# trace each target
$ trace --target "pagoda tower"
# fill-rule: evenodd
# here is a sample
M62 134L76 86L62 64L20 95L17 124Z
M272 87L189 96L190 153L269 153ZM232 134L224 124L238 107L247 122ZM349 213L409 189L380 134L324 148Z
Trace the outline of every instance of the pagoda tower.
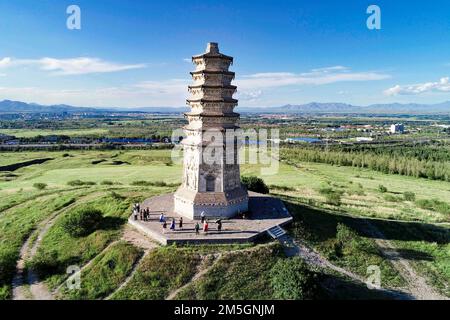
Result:
M241 213L248 211L248 194L245 188L241 186L237 138L230 139L226 132L234 132L238 127L239 114L233 111L239 102L232 97L237 88L231 84L235 76L234 72L229 71L229 67L233 62L233 58L219 52L218 43L208 43L205 54L193 56L192 61L197 69L191 73L194 83L189 86L190 97L186 102L192 109L184 115L190 123L184 127L186 138L182 141L184 153L182 184L174 196L174 208L176 213L191 219L198 219L203 211L207 218L229 218Z

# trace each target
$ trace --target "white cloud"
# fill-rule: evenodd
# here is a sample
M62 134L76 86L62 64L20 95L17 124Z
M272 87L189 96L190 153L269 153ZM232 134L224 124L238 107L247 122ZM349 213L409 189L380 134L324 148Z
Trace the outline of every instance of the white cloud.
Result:
M63 103L75 105L104 107L111 106L129 107L144 106L181 106L185 104L185 100L188 96L187 86L193 82L187 76L182 79L171 79L159 81L145 81L133 84L99 88L83 87L79 89L67 88L63 90L45 88L39 83L36 87L16 88L8 87L0 88L0 99L20 100L45 104L56 104ZM297 89L303 85L321 85L346 81L368 81L386 79L389 75L376 72L354 72L349 68L341 66L335 66L326 68L314 69L306 73L276 72L256 73L239 77L235 82L238 87L237 98L248 104L268 104L270 99L274 100L269 104L277 104L280 97L272 89L291 86ZM99 72L110 72L129 69L130 66L109 63L98 59L80 60L85 58L68 59L64 60L46 58L44 59L32 60L0 59L0 65L23 64L33 64L45 70L59 74L77 74ZM282 99L290 98L283 95ZM131 65L136 67L141 65ZM267 94L270 90L271 94Z
M36 66L45 71L50 71L56 75L76 75L98 73L105 73L116 72L134 69L145 68L146 64L121 64L102 60L98 58L84 57L80 57L68 59L59 59L46 57L39 59L15 59L10 57L6 57L0 60L0 68L5 68L23 65Z
M260 73L244 76L236 81L238 86L245 89L270 88L297 85L322 85L340 82L370 81L381 80L390 78L390 76L386 74L375 72L352 72L349 68L341 66L335 66L326 68L314 69L309 72L296 74L297 73L284 72Z
M424 93L437 92L450 92L450 77L445 77L436 82L430 82L403 86L397 85L388 89L384 91L384 94L388 96L405 95L416 95Z
M7 57L0 59L0 68L5 68L11 66L12 62L12 59L10 57Z

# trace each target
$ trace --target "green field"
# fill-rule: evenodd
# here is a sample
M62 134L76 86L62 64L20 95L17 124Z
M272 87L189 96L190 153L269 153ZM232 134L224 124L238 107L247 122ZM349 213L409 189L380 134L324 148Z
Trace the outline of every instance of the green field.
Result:
M103 129L99 128L97 129L78 129L64 130L60 130L48 129L50 130L42 129L0 129L0 134L10 135L14 136L18 138L30 138L40 136L62 135L67 136L73 137L86 136L95 136L107 134L110 131L107 129Z
M0 172L0 290L1 298L11 298L11 281L21 245L39 224L56 212L61 212L44 238L33 261L28 262L40 275L50 288L57 288L66 277L65 268L72 263L83 265L96 258L95 263L83 273L87 280L85 289L78 293L63 293L62 297L76 299L104 298L118 287L139 255L139 249L117 246L99 255L108 245L119 238L132 203L153 195L172 191L180 181L181 165L171 161L170 150L145 150L141 151L89 151L0 153L0 167L34 159L53 158L45 163L21 168L13 172ZM392 287L404 287L404 280L381 254L371 236L365 233L361 217L368 217L402 252L411 253L408 257L417 272L427 277L431 284L449 297L450 273L450 214L443 210L424 207L420 202L436 199L448 204L450 200L450 186L448 182L385 174L364 169L311 163L299 163L294 166L281 162L278 174L261 176L270 187L272 193L283 197L297 220L290 231L294 236L309 243L337 265L364 276L367 265L379 264L384 275L383 284ZM163 298L177 288L186 284L205 256L192 249L169 248L155 251L142 262L134 279L112 298ZM235 269L247 264L245 255L234 260L221 259L196 285L185 287L176 298L250 298L253 291L257 290L262 298L271 298L272 290L266 286L270 279L262 277L265 269L259 264L245 270L240 276L223 285L217 273L235 275ZM61 227L61 222L66 214L87 206L93 206L115 221L111 227L101 229L85 237L75 239L67 235ZM337 232L338 223L348 227L354 241L343 247L341 256L334 256L333 249L340 236ZM328 202L323 188L341 193L342 199L338 205ZM242 175L261 175L260 165L242 165ZM167 187L136 186L136 181L165 182ZM110 278L109 260L117 261L117 278ZM158 265L191 266L185 270L178 268L162 270ZM404 192L414 193L416 199L404 199ZM279 255L274 252L272 258L261 258L273 263ZM241 281L251 278L253 282L244 288ZM91 183L83 185L70 184L75 180ZM38 189L36 183L44 183L46 188ZM224 249L211 249L210 255ZM380 184L387 190L380 191Z

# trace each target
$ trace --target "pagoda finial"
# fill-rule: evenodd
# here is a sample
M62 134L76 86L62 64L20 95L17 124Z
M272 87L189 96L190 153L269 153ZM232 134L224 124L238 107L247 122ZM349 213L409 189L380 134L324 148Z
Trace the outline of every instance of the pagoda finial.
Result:
M219 48L218 43L214 42L209 42L207 46L206 53L217 53L215 54L219 53Z

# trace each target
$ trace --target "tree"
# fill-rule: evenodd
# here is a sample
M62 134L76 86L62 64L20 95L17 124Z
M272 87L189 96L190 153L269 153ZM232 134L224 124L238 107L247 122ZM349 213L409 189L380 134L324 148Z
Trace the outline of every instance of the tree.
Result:
M242 182L247 189L247 190L255 192L264 194L268 194L270 190L269 189L269 188L262 179L254 176L249 176L247 177L242 177Z
M34 182L33 187L39 190L44 190L47 186L47 184L43 183L35 183Z
M103 215L101 211L93 208L85 208L73 212L66 216L62 222L62 226L65 231L74 237L79 237L88 235L96 230L99 226L103 218Z

